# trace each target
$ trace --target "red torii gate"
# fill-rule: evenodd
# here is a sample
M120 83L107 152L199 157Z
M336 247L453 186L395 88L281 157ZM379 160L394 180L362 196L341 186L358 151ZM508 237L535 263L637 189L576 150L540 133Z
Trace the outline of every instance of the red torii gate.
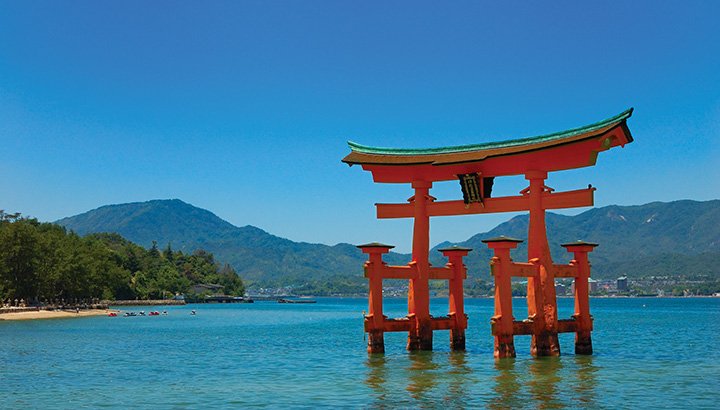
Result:
M383 333L389 331L409 331L407 350L432 350L433 330L450 329L452 349L464 349L467 320L463 306L462 280L467 276L462 260L471 249L455 247L441 250L450 260L445 268L432 267L429 262L429 217L519 211L529 211L528 263L514 263L510 258L510 252L521 240L503 237L484 240L495 253L490 265L495 279L495 314L491 320L497 357L515 357L513 335L532 334L531 353L537 356L559 355L558 332L576 332L575 351L579 354L592 354L591 336L592 321L589 311L587 280L591 272L587 255L597 244L579 242L562 245L575 256L569 265L553 264L546 235L545 210L592 206L595 188L556 192L544 184L549 172L585 167L595 165L598 153L617 146L623 146L633 140L626 122L633 112L631 108L609 119L583 127L537 137L473 145L427 149L376 148L348 142L351 152L342 161L350 165L358 164L371 173L375 183L409 183L415 192L406 204L376 204L378 218L414 218L412 260L407 266L387 266L382 260L382 254L389 252L392 246L375 243L358 246L370 256L364 271L370 282L369 311L365 318L365 330L369 333L368 352L384 352ZM388 319L382 313L382 279L409 279L407 318ZM575 313L571 320L558 320L554 277L575 277ZM441 318L431 318L429 311L429 279L446 279L450 281L449 316ZM528 319L523 321L513 319L510 283L512 276L528 277ZM530 184L519 196L491 197L494 177L524 175ZM438 201L428 193L434 181L458 180L461 184L464 200Z

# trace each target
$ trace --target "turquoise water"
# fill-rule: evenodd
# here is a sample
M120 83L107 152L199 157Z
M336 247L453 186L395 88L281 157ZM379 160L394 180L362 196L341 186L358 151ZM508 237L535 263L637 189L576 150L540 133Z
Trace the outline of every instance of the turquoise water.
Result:
M317 304L293 305L264 302L235 305L192 305L168 308L168 317L108 317L20 322L0 322L0 407L5 408L233 408L237 407L472 408L720 408L720 299L593 299L590 305L595 318L594 357L573 356L573 334L561 335L563 357L536 359L529 357L529 337L515 337L518 358L496 362L492 356L492 342L488 322L492 312L492 299L466 300L470 323L467 335L468 351L460 353L449 352L448 332L435 332L435 351L410 354L404 350L406 335L401 333L386 334L386 354L371 357L366 354L361 315L367 304L365 299L319 299ZM407 302L397 299L385 302L390 316L402 316ZM561 318L571 315L572 299L560 299ZM441 315L446 309L446 300L432 300L434 314ZM523 316L524 300L516 299L516 317Z

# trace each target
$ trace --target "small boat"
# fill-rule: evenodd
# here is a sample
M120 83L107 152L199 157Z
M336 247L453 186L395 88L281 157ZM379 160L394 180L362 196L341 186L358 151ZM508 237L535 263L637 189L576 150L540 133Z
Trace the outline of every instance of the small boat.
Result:
M191 315L196 315L196 311L195 310L191 310L191 314L190 312Z
M110 317L116 317L117 315L117 313L115 312L111 312L107 315Z
M151 311L150 313L149 311L149 316L158 316L161 314L157 311Z
M317 303L317 301L315 300L310 299L306 299L302 298L304 299L278 299L278 303L283 303L302 304Z

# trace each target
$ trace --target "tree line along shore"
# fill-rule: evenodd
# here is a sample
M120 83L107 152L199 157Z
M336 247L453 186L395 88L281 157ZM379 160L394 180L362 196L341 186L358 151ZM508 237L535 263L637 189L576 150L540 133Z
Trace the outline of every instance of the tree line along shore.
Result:
M166 299L178 294L192 295L193 286L200 284L217 284L225 295L242 296L245 292L244 283L231 266L217 263L212 253L201 250L189 254L173 250L169 244L161 251L155 242L149 250L129 241L117 234L104 233L92 234L82 237L56 224L39 222L35 219L0 211L0 307L31 306L62 307L77 308L94 304L100 301Z

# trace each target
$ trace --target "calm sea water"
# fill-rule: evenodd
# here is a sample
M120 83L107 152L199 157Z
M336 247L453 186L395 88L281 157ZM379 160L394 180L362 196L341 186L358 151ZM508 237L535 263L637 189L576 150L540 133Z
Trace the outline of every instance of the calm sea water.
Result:
M594 357L573 356L573 334L561 335L563 357L534 359L529 356L529 337L516 337L517 358L496 362L492 356L492 340L488 323L492 312L492 299L467 300L467 311L470 316L466 353L450 353L448 332L435 332L434 351L409 354L404 349L407 334L386 334L386 355L367 356L361 317L366 299L318 299L318 304L292 305L264 302L236 305L192 305L170 308L168 317L104 317L0 323L0 408L234 408L238 407L473 408L720 408L720 299L593 299L590 304L595 320ZM399 299L386 301L389 315L402 316L407 302ZM570 317L572 299L560 299L561 317ZM446 309L446 299L432 300L434 314L441 315ZM516 317L523 317L524 299L516 301Z

